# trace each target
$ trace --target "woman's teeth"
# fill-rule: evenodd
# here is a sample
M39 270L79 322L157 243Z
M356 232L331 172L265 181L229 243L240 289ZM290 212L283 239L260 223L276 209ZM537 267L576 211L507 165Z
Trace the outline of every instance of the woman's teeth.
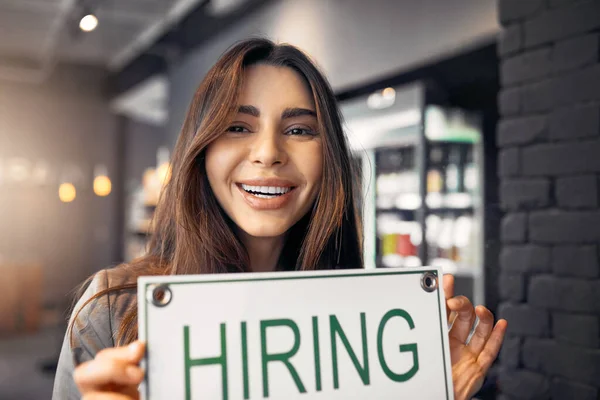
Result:
M253 186L242 184L242 188L247 192L257 197L262 198L272 198L288 193L291 189L291 187L285 187L263 186Z

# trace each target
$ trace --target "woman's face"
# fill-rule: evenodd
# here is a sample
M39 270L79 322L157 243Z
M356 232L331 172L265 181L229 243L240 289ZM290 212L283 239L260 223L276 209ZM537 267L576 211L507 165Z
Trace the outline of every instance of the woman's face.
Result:
M265 65L255 65L246 69L237 114L227 130L222 136L208 146L206 153L206 169L210 185L221 207L243 232L253 237L280 237L311 209L319 190L322 173L322 134L318 130L315 105L310 90L298 74L290 68Z

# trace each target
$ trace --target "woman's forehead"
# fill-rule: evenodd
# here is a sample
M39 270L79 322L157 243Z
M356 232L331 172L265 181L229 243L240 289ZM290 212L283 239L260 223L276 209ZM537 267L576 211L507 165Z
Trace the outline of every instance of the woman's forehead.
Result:
M290 67L261 64L256 64L245 69L244 74L243 85L239 100L239 105L251 105L261 108L279 108L283 109L293 107L300 107L314 110L314 100L310 88L300 74Z

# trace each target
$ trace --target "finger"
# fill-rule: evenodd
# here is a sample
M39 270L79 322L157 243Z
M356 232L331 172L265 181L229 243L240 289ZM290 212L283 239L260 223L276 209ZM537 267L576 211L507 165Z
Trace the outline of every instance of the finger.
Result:
M498 354L502 344L506 332L507 326L507 321L501 318L496 324L485 346L482 351L479 355L477 360L483 371L487 372L487 371L492 364L496 358Z
M446 302L451 298L454 297L454 276L450 274L447 274L443 275L443 288ZM446 305L447 318L449 322L450 320L450 314L451 312L446 303Z
M106 392L90 392L82 397L82 400L132 400L135 398L130 396L118 393Z
M103 387L114 384L125 386L139 385L144 377L144 371L138 366L116 358L107 358L103 359L96 359L82 364L74 371L74 379L81 392L85 394L96 391Z
M486 307L482 306L476 306L475 311L476 315L479 320L472 336L468 345L472 352L477 355L482 351L493 329L494 323L494 318L492 313Z
M474 308L468 298L464 296L457 296L447 301L447 304L451 311L457 312L457 316L450 331L450 336L462 343L465 343L472 329L475 318Z
M144 356L145 350L145 346L144 342L140 341L136 341L126 346L122 346L111 348L107 348L102 350L96 355L95 359L116 359L131 363L138 364Z

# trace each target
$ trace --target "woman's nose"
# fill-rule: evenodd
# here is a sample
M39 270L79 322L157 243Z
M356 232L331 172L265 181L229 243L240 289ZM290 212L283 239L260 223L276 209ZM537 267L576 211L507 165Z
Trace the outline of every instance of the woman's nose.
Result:
M250 153L250 161L254 164L269 167L276 165L283 164L287 161L286 153L282 141L282 135L278 134L274 129L269 129L258 133L253 141Z

